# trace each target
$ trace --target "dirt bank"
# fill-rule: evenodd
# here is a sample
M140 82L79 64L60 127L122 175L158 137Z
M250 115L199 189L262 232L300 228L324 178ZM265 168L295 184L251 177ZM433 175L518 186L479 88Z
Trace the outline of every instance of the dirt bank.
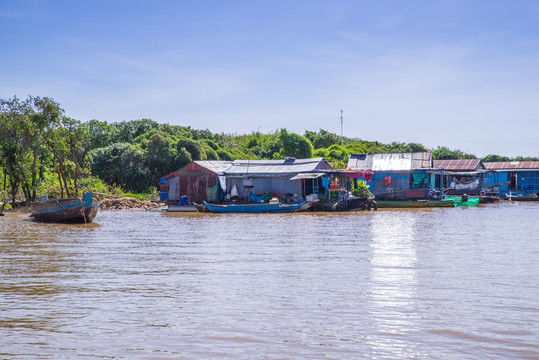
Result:
M109 198L101 200L99 204L101 210L114 210L135 209L149 209L157 207L157 204L149 202L141 201L130 197L125 198Z

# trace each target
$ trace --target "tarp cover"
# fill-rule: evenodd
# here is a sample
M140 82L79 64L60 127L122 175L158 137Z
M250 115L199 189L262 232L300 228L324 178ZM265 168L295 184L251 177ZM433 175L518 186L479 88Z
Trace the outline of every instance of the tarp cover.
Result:
M413 185L415 186L422 185L426 185L426 178L427 174L423 173L414 173L413 176Z

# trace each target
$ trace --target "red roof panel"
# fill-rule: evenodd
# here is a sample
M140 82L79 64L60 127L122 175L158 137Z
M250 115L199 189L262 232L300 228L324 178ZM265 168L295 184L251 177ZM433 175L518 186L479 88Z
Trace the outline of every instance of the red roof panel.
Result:
M447 170L460 171L472 171L476 170L479 166L481 161L480 159L459 159L457 160L434 160L434 167L443 169Z
M487 170L500 170L523 169L539 169L539 161L523 161L521 162L487 162L483 163Z

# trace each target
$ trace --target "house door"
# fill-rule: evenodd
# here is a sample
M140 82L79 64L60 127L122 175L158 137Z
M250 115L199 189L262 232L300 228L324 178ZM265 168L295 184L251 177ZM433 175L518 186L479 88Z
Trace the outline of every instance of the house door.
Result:
M510 180L510 190L517 190L517 173L515 172L511 172L510 174L509 172Z

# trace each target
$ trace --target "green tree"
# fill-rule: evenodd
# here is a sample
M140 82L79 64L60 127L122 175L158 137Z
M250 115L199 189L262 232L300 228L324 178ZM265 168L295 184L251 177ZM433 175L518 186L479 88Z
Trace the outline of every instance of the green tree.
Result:
M87 149L88 151L99 148L108 146L115 142L116 137L116 129L104 121L92 120L83 124L87 129L89 136Z
M64 139L67 143L71 160L75 166L75 170L73 176L73 180L75 193L78 193L79 188L78 183L81 173L81 167L80 163L85 154L85 148L90 137L88 128L82 125L80 121L64 116L61 120L61 125L64 131L65 135Z
M318 133L309 131L306 131L304 136L310 141L315 149L324 148L328 148L333 145L342 145L342 138L335 134L322 129L320 129Z
M492 154L491 154L489 155L488 155L483 158L482 159L483 162L508 162L512 160L509 157Z
M335 144L334 144L327 149L327 151L326 155L328 160L330 160L347 161L349 154L347 150L339 145Z
M199 142L189 138L180 138L176 145L177 149L183 148L189 152L191 156L192 160L206 160L207 158L206 152L204 150L203 146Z
M14 199L20 185L27 200L34 200L36 197L39 154L43 146L43 135L48 129L60 127L60 119L63 111L56 102L49 98L44 98L29 96L24 102L15 97L11 99L0 99L0 111L3 119L0 134L2 141L1 153L4 158L4 163L10 178L12 196Z
M312 144L306 137L292 133L288 133L286 129L281 129L279 136L282 145L280 152L280 156L284 157L307 158L312 158L314 149Z
M116 123L113 124L115 138L111 140L118 143L133 143L136 138L142 135L147 133L152 130L158 130L159 124L149 119L141 119L132 121Z
M215 152L218 154L220 160L230 161L235 160L234 156L228 151L224 149L220 149Z
M185 166L192 162L193 160L190 153L184 148L180 148L178 152L177 158L178 168Z
M475 155L465 153L460 150L451 150L446 147L439 147L433 151L433 158L436 160L460 159L472 159L476 158Z
M365 146L357 142L352 142L354 143L347 144L345 147L349 154L363 154L367 153Z
M178 152L168 139L159 132L154 132L144 144L146 152L146 163L150 171L153 175L151 183L158 184L161 177L180 168L183 164L183 162L178 160Z
M143 149L135 145L123 143L117 143L104 148L92 150L89 154L89 163L91 167L91 171L109 186L119 186L129 191L136 192L143 192L149 189L152 185L152 177L150 172L145 163L146 155Z

